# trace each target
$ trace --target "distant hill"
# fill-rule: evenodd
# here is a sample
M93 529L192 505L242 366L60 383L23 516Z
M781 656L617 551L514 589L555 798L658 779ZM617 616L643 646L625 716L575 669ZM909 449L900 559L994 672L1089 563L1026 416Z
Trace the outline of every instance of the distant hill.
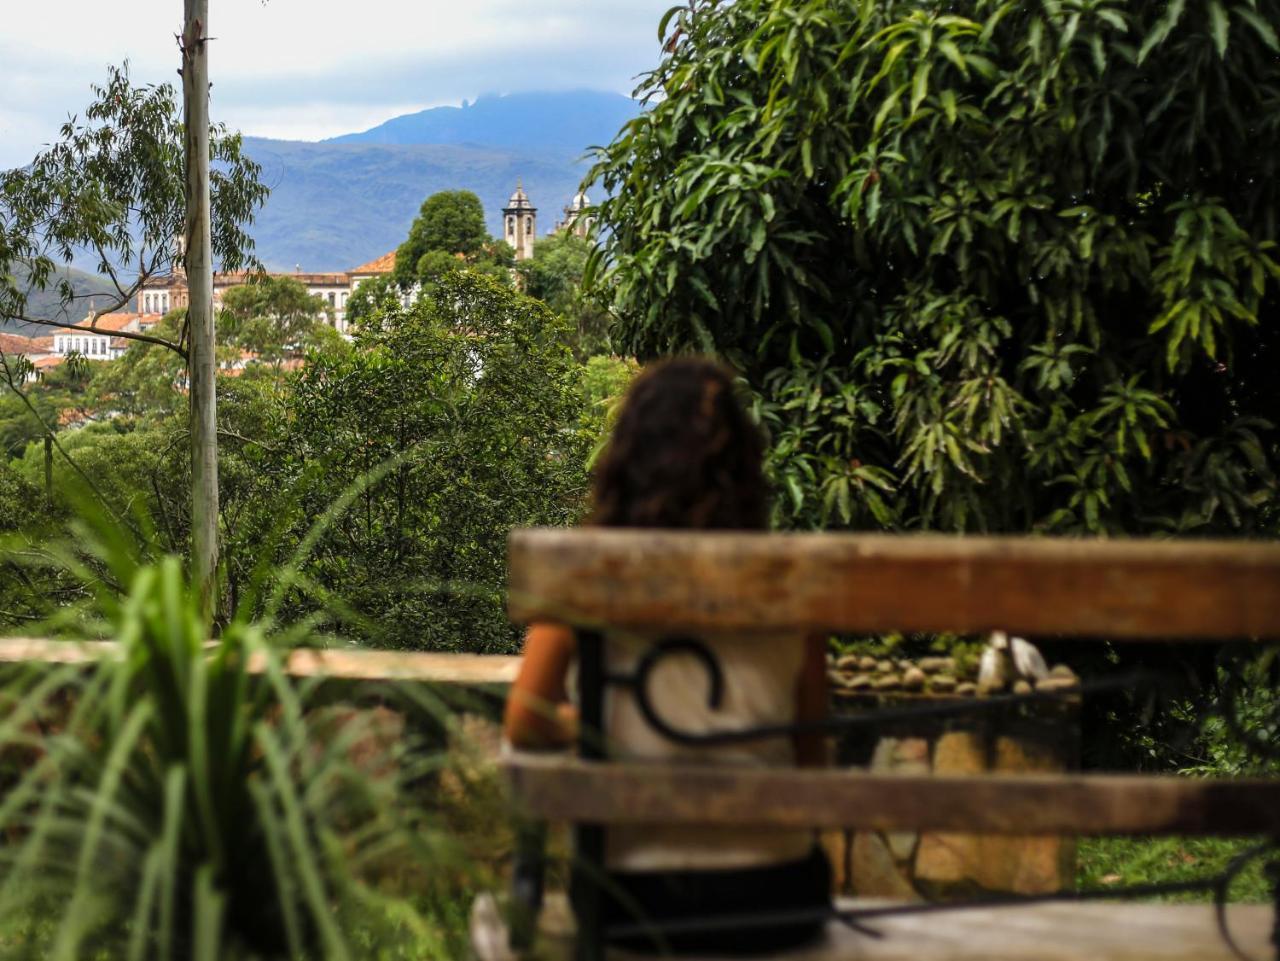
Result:
M78 298L68 306L63 306L57 286L58 279L51 278L49 288L30 293L25 313L32 318L75 322L87 315L93 301L96 297L99 310L111 303L108 298L115 296L114 286L103 277L74 268L63 268ZM52 333L52 328L41 325L30 325L17 321L0 318L0 330L31 335ZM24 280L19 276L20 285Z
M538 231L545 232L561 217L587 167L561 156L470 147L426 145L319 144L245 138L245 152L264 166L264 180L273 190L251 231L257 244L257 252L269 269L319 271L351 269L397 247L405 238L423 200L435 191L469 189L481 198L490 231L496 235L501 229L501 210L520 179L538 211Z
M501 228L501 210L520 179L538 211L538 231L545 234L560 217L589 167L583 155L590 146L610 142L624 123L638 115L636 102L614 93L578 92L485 97L466 107L442 107L396 118L367 131L314 143L245 138L245 152L264 166L263 178L273 192L251 231L257 242L259 255L270 270L342 271L373 259L402 243L422 201L435 191L469 189L481 197L490 231L497 235Z
M462 107L444 106L396 117L368 130L331 138L324 143L432 144L474 145L536 151L551 150L578 155L590 147L608 143L623 125L639 113L636 101L616 93L584 90L552 93L528 93L483 97Z

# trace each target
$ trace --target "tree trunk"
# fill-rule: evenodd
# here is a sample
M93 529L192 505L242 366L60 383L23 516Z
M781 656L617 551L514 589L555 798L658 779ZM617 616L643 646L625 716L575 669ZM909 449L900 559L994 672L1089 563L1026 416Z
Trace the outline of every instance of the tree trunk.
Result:
M186 183L185 259L188 290L190 421L192 480L192 579L206 620L212 620L216 604L219 500L218 491L214 332L209 172L208 64L207 60L208 0L184 0L184 27L182 37Z

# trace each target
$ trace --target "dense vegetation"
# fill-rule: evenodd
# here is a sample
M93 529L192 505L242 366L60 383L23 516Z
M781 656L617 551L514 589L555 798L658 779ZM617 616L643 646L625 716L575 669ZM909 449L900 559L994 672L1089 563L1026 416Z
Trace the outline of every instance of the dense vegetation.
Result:
M780 521L788 525L1065 533L1272 533L1280 398L1270 380L1278 362L1277 166L1280 162L1280 4L1259 3L1016 3L970 0L940 9L909 0L873 3L744 1L697 2L672 14L667 56L640 86L651 107L605 150L595 170L613 195L598 208L605 237L600 267L618 317L617 344L643 358L688 349L722 352L743 372L771 432Z
M292 372L270 351L241 367L244 339L263 329L279 331L272 309L304 308L285 280L229 292L228 301L241 315L221 323L228 369L219 380L225 604L238 609L249 584L265 569L290 563L315 518L333 511L333 524L307 550L285 608L296 620L319 614L327 628L381 647L511 652L517 641L501 605L506 533L513 525L571 523L583 509L588 459L607 415L605 396L626 382L610 375L618 363L602 358L604 373L594 375L573 358L567 323L538 302L473 271L453 271L409 309L392 300L347 343L333 333L317 306L292 321L294 352L307 348L302 368ZM147 531L157 551L183 553L188 538L186 427L180 358L160 346L140 344L119 361L89 365L84 384L68 385L63 371L26 393L53 416L75 403L96 419L59 435L63 455L50 462L55 510L33 510L45 498L46 456L41 427L12 393L0 402L12 462L0 470L0 527L22 532L20 551L37 551L71 516L65 491L88 477L97 491L98 507ZM17 578L12 570L0 582L0 617L14 626L50 615L62 599L38 571Z
M736 367L767 429L779 526L1101 534L1274 536L1279 395L1267 380L1279 360L1276 166L1280 164L1280 0L1196 5L1113 0L1034 4L965 0L942 11L915 1L692 0L664 22L665 57L641 87L651 106L599 155L601 243L559 234L517 267L485 231L481 202L464 190L427 198L400 249L395 276L365 285L351 304L355 339L338 338L317 302L292 280L257 283L228 294L220 320L221 640L207 659L179 563L187 548L190 489L183 357L158 345L138 344L113 364L70 363L36 383L0 382L0 628L121 637L131 656L93 681L68 673L85 705L48 743L53 773L26 762L0 772L33 802L5 807L25 872L0 891L0 949L13 919L53 919L21 937L39 956L72 957L88 942L146 957L149 943L310 957L441 950L432 918L401 897L401 854L430 865L417 811L395 817L410 777L354 775L344 750L360 732L327 727L277 675L250 681L243 658L278 642L509 652L517 641L502 612L505 533L516 524L571 524L582 512L588 467L634 365L608 356L613 347L644 359L693 349L719 354ZM1258 773L1264 766L1193 699L1150 706L1121 698L1086 715L1089 759L1200 773ZM1233 848L1119 841L1086 846L1080 872L1088 883L1146 880L1225 859ZM1275 660L1246 665L1245 721L1258 738L1276 734ZM0 749L33 749L25 718L45 709L45 682L31 674L5 687L17 710ZM178 188L162 162L125 150L110 182L133 190L127 164L143 161L169 216ZM1211 688L1231 665L1198 660L1189 674ZM108 871L91 871L107 828L119 847ZM131 102L152 125L174 120L146 98ZM182 312L167 317L155 335L180 344ZM249 246L231 217L225 247L235 257ZM125 234L91 222L95 240L128 246ZM182 891L183 911L155 903L161 887ZM21 253L21 220L0 248ZM157 216L152 246L172 235ZM87 496L93 531L76 519ZM312 225L327 237L348 225Z

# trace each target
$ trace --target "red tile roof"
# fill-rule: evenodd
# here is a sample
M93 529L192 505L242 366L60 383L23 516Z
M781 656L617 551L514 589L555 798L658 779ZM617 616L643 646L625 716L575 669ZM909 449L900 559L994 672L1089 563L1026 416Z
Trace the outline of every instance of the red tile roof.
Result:
M94 316L87 317L76 325L77 328L90 329L97 332L108 333L113 333L124 330L138 320L142 315L135 313L110 313L98 315L95 320Z
M354 268L347 273L351 275L387 274L394 270L397 253L393 250L361 266Z
M33 338L15 334L0 332L0 352L11 355L24 355L38 352L35 346Z

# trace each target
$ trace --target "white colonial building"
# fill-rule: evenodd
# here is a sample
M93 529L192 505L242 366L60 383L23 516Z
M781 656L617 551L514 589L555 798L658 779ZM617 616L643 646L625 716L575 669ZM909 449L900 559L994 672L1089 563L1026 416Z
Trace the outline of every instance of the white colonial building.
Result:
M125 313L111 313L96 315L92 312L72 329L59 329L52 337L52 357L63 359L74 353L92 361L114 360L123 355L133 341L117 335L121 332L141 333L160 320L161 314Z
M318 297L325 303L335 329L344 334L349 333L346 313L349 299L362 282L392 273L395 265L395 251L391 251L367 263L344 272L323 273L305 272L299 267L293 272L274 273L269 276L292 278L304 285L309 293ZM532 258L537 234L537 211L519 181L503 212L503 239L514 249L516 261ZM148 280L137 296L136 315L108 315L121 316L157 317L173 310L186 307L188 302L186 275L179 269L172 274ZM565 220L556 224L556 230L568 230L585 238L595 221L588 212L590 200L580 191L564 209ZM226 289L251 282L253 276L243 272L214 274L213 287L214 307L219 307ZM406 307L416 298L417 290L400 295ZM92 349L112 351L114 347L95 344ZM91 354L80 351L87 356L108 358L108 354ZM91 335L69 334L72 339Z

